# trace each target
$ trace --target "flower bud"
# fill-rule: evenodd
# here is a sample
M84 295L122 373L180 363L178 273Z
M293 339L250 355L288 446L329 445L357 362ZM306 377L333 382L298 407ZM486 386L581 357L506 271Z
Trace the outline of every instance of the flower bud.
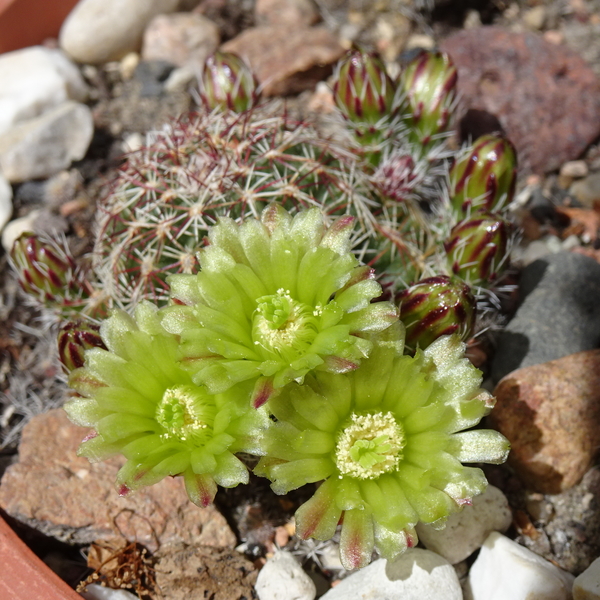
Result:
M58 301L56 297L63 297L67 287L71 284L75 267L72 257L67 254L66 250L55 244L44 243L35 235L30 232L24 232L15 242L11 251L11 258L21 286L25 292L33 296L44 303Z
M338 65L335 82L333 88L334 99L337 105L346 118L355 123L362 123L375 124L383 117L392 114L395 95L395 85L387 73L384 63L378 55L355 50L348 53L347 57Z
M414 349L418 346L422 349L427 347L440 336L457 333L462 340L467 340L473 334L476 312L476 304L474 296L469 287L463 282L451 280L449 276L438 276L424 279L399 294L400 318L406 328L406 343L409 348Z
M250 108L255 104L257 97L257 82L248 66L236 54L217 51L206 60L201 77L203 100L211 110L217 107L230 110L240 113Z
M439 52L434 53L423 51L408 64L402 74L400 84L406 96L405 107L411 141L418 142L425 146L429 143L432 137L447 130L452 106L456 95L457 70L447 54Z
M70 372L76 369L84 366L84 354L85 350L96 347L106 349L99 332L99 327L91 323L83 321L70 321L59 330L57 339L60 359L67 372Z
M495 135L484 135L477 139L469 153L454 163L450 171L450 193L451 203L456 215L462 218L476 211L483 211L487 212L500 209L506 204L512 201L514 194L516 181L517 159L515 148L508 139Z
M467 219L457 224L451 231L449 240L444 244L452 272L472 286L484 285L496 279L507 256L509 223L497 215L490 213L479 215L475 218Z

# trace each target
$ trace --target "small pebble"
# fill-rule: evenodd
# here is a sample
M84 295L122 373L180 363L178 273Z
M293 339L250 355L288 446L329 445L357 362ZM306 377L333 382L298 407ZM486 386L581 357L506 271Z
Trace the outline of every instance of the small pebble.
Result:
M527 27L533 30L541 30L545 24L546 18L546 9L544 5L539 5L531 8L525 11L522 16L523 21Z
M573 586L573 600L600 600L600 558L597 558L588 568L575 579Z
M135 70L139 63L141 58L137 52L129 52L122 58L119 64L119 69L121 77L123 81L128 81L133 77Z
M600 171L589 175L583 179L575 182L571 185L569 192L585 206L591 207L596 200L600 200Z
M286 551L276 551L275 555L267 561L259 572L255 587L259 600L314 600L316 593L315 584L292 554Z
M490 485L484 493L474 498L472 506L464 506L461 511L450 516L444 529L435 530L431 525L421 523L417 525L416 530L420 541L430 550L442 556L452 564L456 564L465 559L480 547L491 532L495 531L506 532L512 521L512 514L507 500L502 491L495 487Z
M570 600L573 576L553 565L536 554L494 531L487 539L482 547L477 559L471 568L465 590L465 600Z
M427 50L432 50L436 44L434 39L430 36L422 34L412 34L408 39L405 46L405 51L413 49L420 48Z
M445 559L431 551L418 548L414 548L407 551L394 561L380 559L348 576L323 596L323 600L462 600L462 593L459 581L455 570Z
M24 232L34 230L34 224L41 211L38 210L34 210L27 215L10 221L4 228L2 232L2 245L6 253L10 252L16 239Z
M131 593L125 590L117 590L102 586L98 584L88 584L86 591L79 594L86 600L138 600L138 596Z
M574 178L580 178L588 176L588 167L586 162L582 160L577 160L575 161L570 161L563 164L560 169L560 175L565 177Z
M47 178L70 166L72 161L82 159L85 155L92 139L94 128L92 113L88 106L70 100L37 117L19 123L4 134L0 140L0 167L5 177L13 183L34 179Z

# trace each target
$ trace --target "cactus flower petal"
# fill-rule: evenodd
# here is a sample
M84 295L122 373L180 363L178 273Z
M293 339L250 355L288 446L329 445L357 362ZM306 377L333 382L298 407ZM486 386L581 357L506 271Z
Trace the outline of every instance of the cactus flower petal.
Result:
M261 461L256 472L271 479L274 491L282 494L314 480L315 469L305 469L307 463L330 465L329 472L313 497L298 509L295 517L299 536L326 539L332 535L341 516L341 558L346 569L368 565L374 547L386 558L393 558L417 542L414 525L420 521L442 527L446 518L486 488L486 481L481 470L462 465L462 461L502 462L508 453L508 442L501 434L489 430L463 431L477 423L489 411L489 399L480 389L481 374L464 356L465 346L456 335L441 337L424 351L418 350L414 356L404 355L393 331L387 330L372 337L374 347L369 357L354 372L339 374L316 371L306 376L304 386L292 383L271 400L269 406L277 420L266 434L267 459Z
M263 212L262 221L249 220L240 225L224 218L211 230L209 246L200 253L201 271L196 275L174 275L169 280L175 300L185 304L162 308L163 326L181 338L181 364L191 375L196 384L205 385L214 393L222 391L237 382L250 380L262 382L254 389L253 402L257 406L265 402L273 392L294 380L301 381L312 369L340 371L354 369L367 354L372 344L366 338L367 333L381 331L397 320L397 309L389 302L370 303L381 294L381 288L360 265L348 248L352 221L345 216L326 229L319 209L301 212L292 218L281 206L271 205Z
M248 470L232 453L247 451L262 454L261 431L268 426L267 412L250 408L251 382L232 387L225 393L214 395L193 383L189 375L177 362L178 339L161 327L156 308L144 302L138 308L134 317L118 311L102 324L100 333L104 347L86 350L84 366L72 371L69 382L82 396L69 401L64 408L75 423L92 427L97 434L83 443L78 453L93 460L101 460L115 454L123 454L127 460L117 476L117 488L127 492L156 483L167 476L183 475L190 501L204 507L214 499L217 484L227 487L248 482Z

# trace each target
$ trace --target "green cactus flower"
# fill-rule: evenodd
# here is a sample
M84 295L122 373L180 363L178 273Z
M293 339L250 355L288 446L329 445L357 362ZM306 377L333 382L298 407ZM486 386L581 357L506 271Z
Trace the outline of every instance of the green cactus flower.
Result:
M412 351L418 347L424 349L441 336L446 335L457 334L465 342L473 333L476 314L476 300L469 286L460 281L453 281L447 276L438 276L423 279L397 295L400 309L400 317L406 328L406 344Z
M321 211L314 208L292 216L279 206L271 205L262 213L262 220L250 219L240 225L230 219L223 218L209 231L210 244L198 254L202 270L197 275L173 275L168 280L175 305L162 309L164 327L180 336L182 364L190 373L195 383L205 385L214 393L224 391L236 382L250 380L256 383L252 402L257 406L265 402L274 391L294 380L301 382L305 375L313 369L341 372L354 369L370 352L372 345L365 334L384 330L397 319L397 309L389 302L370 302L382 294L370 268L361 266L350 250L353 217L341 217L326 229Z
M501 463L507 458L509 443L500 433L489 430L464 430L477 424L493 405L494 399L480 387L481 374L464 356L464 345L457 336L444 336L414 356L403 355L401 337L395 334L400 324L382 333L370 356L355 372L344 374L313 372L303 386L292 384L270 402L269 406L277 421L267 434L267 455L260 460L255 472L270 479L275 492L282 495L307 483L323 481L312 498L299 508L296 514L297 534L303 538L329 539L342 521L340 548L342 563L347 570L364 566L370 562L373 549L390 560L418 542L414 527L420 521L443 526L446 518L485 489L487 483L482 470L461 464L476 462Z
M476 211L485 212L499 210L505 205L512 201L516 184L517 162L516 150L508 139L495 135L486 135L477 139L468 153L455 161L449 173L450 185L450 201L456 216L460 219L473 215Z
M96 432L81 443L78 454L95 462L120 453L128 459L117 475L117 487L121 495L158 482L168 476L183 475L189 499L199 506L207 506L213 499L218 485L229 488L249 481L247 467L235 456L236 452L262 453L259 444L261 430L269 424L266 412L249 408L249 397L253 386L246 383L232 387L225 393L212 395L203 387L195 386L187 372L181 369L177 361L178 338L166 332L160 324L156 308L149 303L142 303L137 308L134 318L119 310L101 324L101 337L108 350L97 348L86 351L85 366L70 373L69 384L83 396L66 403L65 408L70 419L80 425L93 428Z
M201 79L202 97L207 106L212 109L216 108L227 109L240 113L251 108L256 102L258 96L257 89L258 85L254 76L249 68L240 57L233 53L223 52L216 52L208 57L204 65Z

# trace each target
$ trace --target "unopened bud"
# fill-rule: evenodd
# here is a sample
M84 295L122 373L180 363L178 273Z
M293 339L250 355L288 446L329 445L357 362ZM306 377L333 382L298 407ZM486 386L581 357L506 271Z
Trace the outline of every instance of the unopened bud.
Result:
M231 110L240 113L250 108L255 104L257 97L257 82L249 68L240 57L233 53L221 52L217 52L209 56L204 65L202 76L202 96L208 107L212 109L218 107Z
M406 345L414 351L417 347L424 349L442 335L458 334L463 341L471 337L475 325L476 304L474 296L469 287L464 282L451 280L449 276L437 276L421 280L398 295L399 302L400 318L406 328Z
M447 54L439 52L433 52L423 51L407 65L402 74L400 84L405 95L405 109L410 140L427 146L433 136L447 131L456 92L457 70Z
M497 279L501 268L506 263L509 231L509 223L502 218L491 213L476 216L458 223L451 231L449 240L444 245L452 272L472 286L484 285Z
M510 141L506 138L494 135L486 135L477 139L469 153L455 162L450 171L450 197L452 206L458 218L463 218L477 211L487 212L500 209L513 200L516 182L517 162L516 150Z
M83 321L70 321L59 330L57 341L58 341L59 357L67 372L70 372L76 369L84 366L84 356L85 350L97 347L107 349L99 333L99 327L91 323Z
M393 82L387 73L384 63L378 55L354 50L350 52L346 58L340 62L337 70L335 82L333 87L334 99L337 105L346 118L355 123L375 124L383 117L388 116L392 112L396 90Z

